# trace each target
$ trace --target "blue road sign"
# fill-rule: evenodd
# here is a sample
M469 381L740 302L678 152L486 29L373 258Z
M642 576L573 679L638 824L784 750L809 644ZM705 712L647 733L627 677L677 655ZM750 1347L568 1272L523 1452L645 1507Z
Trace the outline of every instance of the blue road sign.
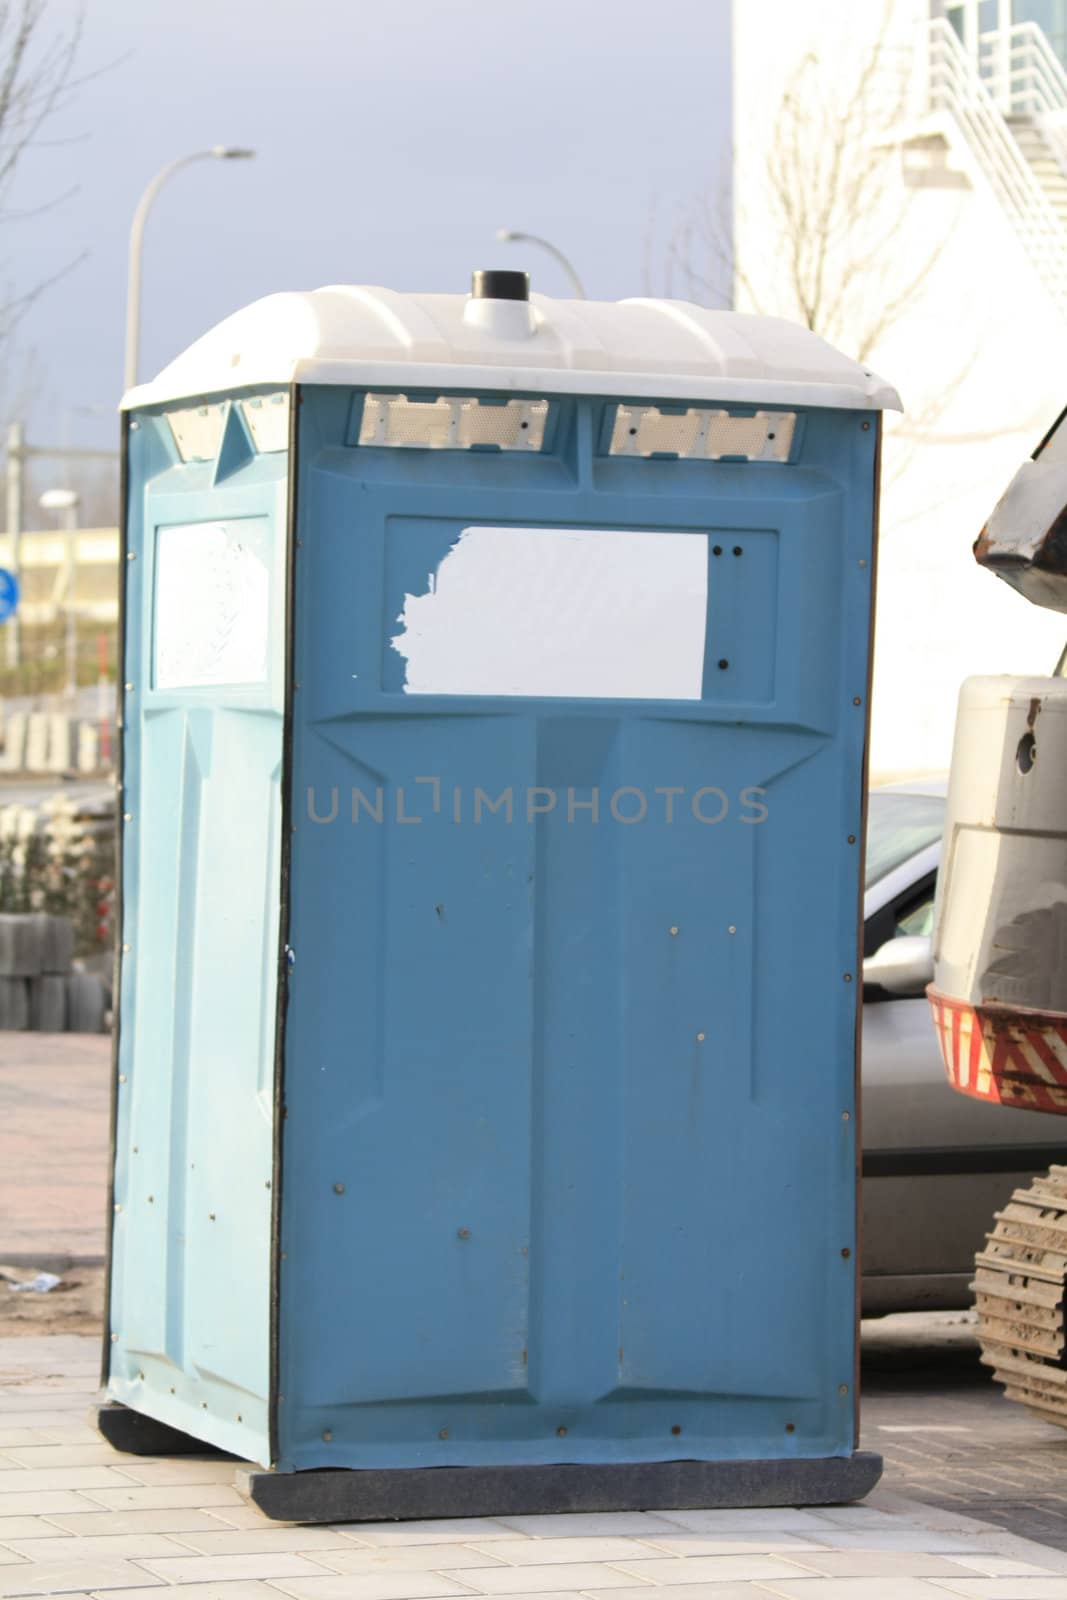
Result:
M0 623L8 620L16 611L19 601L19 585L16 576L6 569L0 568Z

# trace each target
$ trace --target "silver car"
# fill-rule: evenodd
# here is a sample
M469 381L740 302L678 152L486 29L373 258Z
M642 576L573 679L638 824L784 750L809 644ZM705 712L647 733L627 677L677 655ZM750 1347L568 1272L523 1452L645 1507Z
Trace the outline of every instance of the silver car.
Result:
M866 863L862 1067L863 1206L862 1303L864 1315L916 1309L953 1309L969 1306L974 1254L1012 1190L1052 1163L1067 1161L1067 1118L980 1103L952 1090L946 1077L924 988L933 976L930 943L946 789L945 779L875 788L870 793Z

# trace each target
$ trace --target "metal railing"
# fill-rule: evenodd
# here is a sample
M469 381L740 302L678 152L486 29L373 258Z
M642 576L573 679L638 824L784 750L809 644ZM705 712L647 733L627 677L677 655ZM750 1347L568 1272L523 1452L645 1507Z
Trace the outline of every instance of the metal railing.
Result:
M979 36L979 73L987 84L998 106L1004 114L1031 118L1044 137L1050 154L1067 175L1067 72L1052 48L1047 36L1037 23L1026 22Z
M1007 216L1043 284L1063 312L1067 315L1067 234L1013 134L995 97L949 23L941 17L930 23L929 92L931 109L949 114L961 132L972 155Z

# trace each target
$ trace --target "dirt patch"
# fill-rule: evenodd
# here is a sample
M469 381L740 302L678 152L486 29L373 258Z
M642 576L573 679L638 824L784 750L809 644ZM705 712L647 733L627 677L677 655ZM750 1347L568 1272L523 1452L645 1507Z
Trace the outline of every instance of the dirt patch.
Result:
M32 1269L0 1265L0 1336L13 1336L49 1334L103 1334L104 1266L72 1266L60 1274L61 1282L46 1293L12 1290L11 1284L32 1280L38 1274Z

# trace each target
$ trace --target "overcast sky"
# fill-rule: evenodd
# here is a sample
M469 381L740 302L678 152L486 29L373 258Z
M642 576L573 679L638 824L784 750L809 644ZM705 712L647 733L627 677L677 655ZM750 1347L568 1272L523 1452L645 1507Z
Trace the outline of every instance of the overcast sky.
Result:
M255 147L255 162L204 162L177 175L155 204L145 241L142 376L148 376L213 323L248 301L278 289L357 281L407 289L464 290L473 266L528 266L537 289L566 293L560 270L542 254L493 240L502 223L548 236L572 257L592 298L644 293L647 257L656 265L669 218L721 194L729 135L729 0L539 0L526 7L479 0L87 0L80 70L96 75L79 89L22 171L11 205L25 208L76 187L76 194L41 217L4 221L0 239L3 278L23 292L85 251L88 256L34 306L20 332L9 388L33 353L31 429L41 442L110 443L120 389L128 228L137 197L158 168L180 154L220 142ZM67 29L79 10L77 0L48 0L46 26Z

